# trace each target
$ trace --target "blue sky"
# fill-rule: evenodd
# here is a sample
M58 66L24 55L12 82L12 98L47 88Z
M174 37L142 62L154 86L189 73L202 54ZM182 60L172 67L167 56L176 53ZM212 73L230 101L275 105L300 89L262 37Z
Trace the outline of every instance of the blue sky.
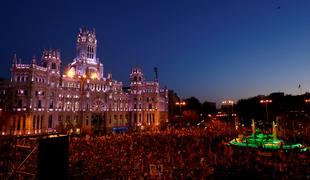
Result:
M160 84L174 90L182 97L197 96L201 101L205 100L219 102L227 98L236 100L260 94L268 94L279 90L288 94L296 94L310 90L310 21L310 0L210 0L200 1L178 0L139 0L123 1L117 0L103 1L41 1L27 0L21 1L12 0L1 2L0 11L1 28L0 59L2 63L0 70L0 76L10 78L10 62L15 51L24 63L29 63L34 54L39 59L44 48L60 48L62 55L63 67L75 57L75 47L76 37L79 27L86 26L96 29L98 44L98 56L105 65L105 74L112 72L113 78L128 84L130 68L136 66L142 67L146 78L151 80L154 78L153 67L158 67ZM301 89L297 88L301 83Z

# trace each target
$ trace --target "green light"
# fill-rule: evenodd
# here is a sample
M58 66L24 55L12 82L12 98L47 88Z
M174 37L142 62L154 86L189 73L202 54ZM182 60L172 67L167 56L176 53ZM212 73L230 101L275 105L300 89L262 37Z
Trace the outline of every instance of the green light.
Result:
M305 147L301 144L300 143L296 144L289 144L291 145L284 144L284 141L282 140L277 139L276 137L271 134L264 134L261 133L257 134L252 134L251 136L243 138L237 138L232 140L227 144L229 145L233 145L243 147L257 148L261 147L268 150L269 149L277 150L278 149L284 149L286 153L289 150L297 149L301 152L303 152L307 151L307 147Z

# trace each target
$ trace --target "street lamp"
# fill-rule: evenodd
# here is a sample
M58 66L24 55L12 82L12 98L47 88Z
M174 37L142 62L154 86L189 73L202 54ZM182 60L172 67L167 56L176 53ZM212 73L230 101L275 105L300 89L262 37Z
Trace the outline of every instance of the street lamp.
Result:
M179 101L175 103L177 107L178 105L179 107L180 113L179 118L181 122L181 116L182 112L181 111L181 107L186 105L186 102L184 101Z
M265 100L260 100L260 103L265 104L266 110L266 118L267 122L269 122L268 119L268 103L272 103L272 100L270 99L263 99Z

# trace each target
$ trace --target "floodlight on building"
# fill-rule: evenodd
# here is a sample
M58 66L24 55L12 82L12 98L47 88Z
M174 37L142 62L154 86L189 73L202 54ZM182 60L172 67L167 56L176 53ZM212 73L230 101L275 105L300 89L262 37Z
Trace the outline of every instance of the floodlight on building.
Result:
M92 73L91 75L91 79L97 79L98 78L97 73Z
M75 76L75 72L74 68L70 68L72 69L68 70L66 74L67 74L67 76L71 78Z

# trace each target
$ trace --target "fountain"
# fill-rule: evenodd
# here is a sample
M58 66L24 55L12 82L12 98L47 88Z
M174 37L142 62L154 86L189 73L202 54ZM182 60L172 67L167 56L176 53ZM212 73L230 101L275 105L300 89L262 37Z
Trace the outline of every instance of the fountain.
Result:
M299 143L295 144L285 144L283 140L279 140L277 137L277 125L273 120L272 125L272 134L265 134L261 133L258 129L256 129L254 120L252 120L252 133L250 136L244 137L239 137L234 139L230 141L227 145L232 146L242 147L249 148L261 148L266 151L272 151L282 149L286 152L293 150L298 150L301 152L307 151L307 147Z

